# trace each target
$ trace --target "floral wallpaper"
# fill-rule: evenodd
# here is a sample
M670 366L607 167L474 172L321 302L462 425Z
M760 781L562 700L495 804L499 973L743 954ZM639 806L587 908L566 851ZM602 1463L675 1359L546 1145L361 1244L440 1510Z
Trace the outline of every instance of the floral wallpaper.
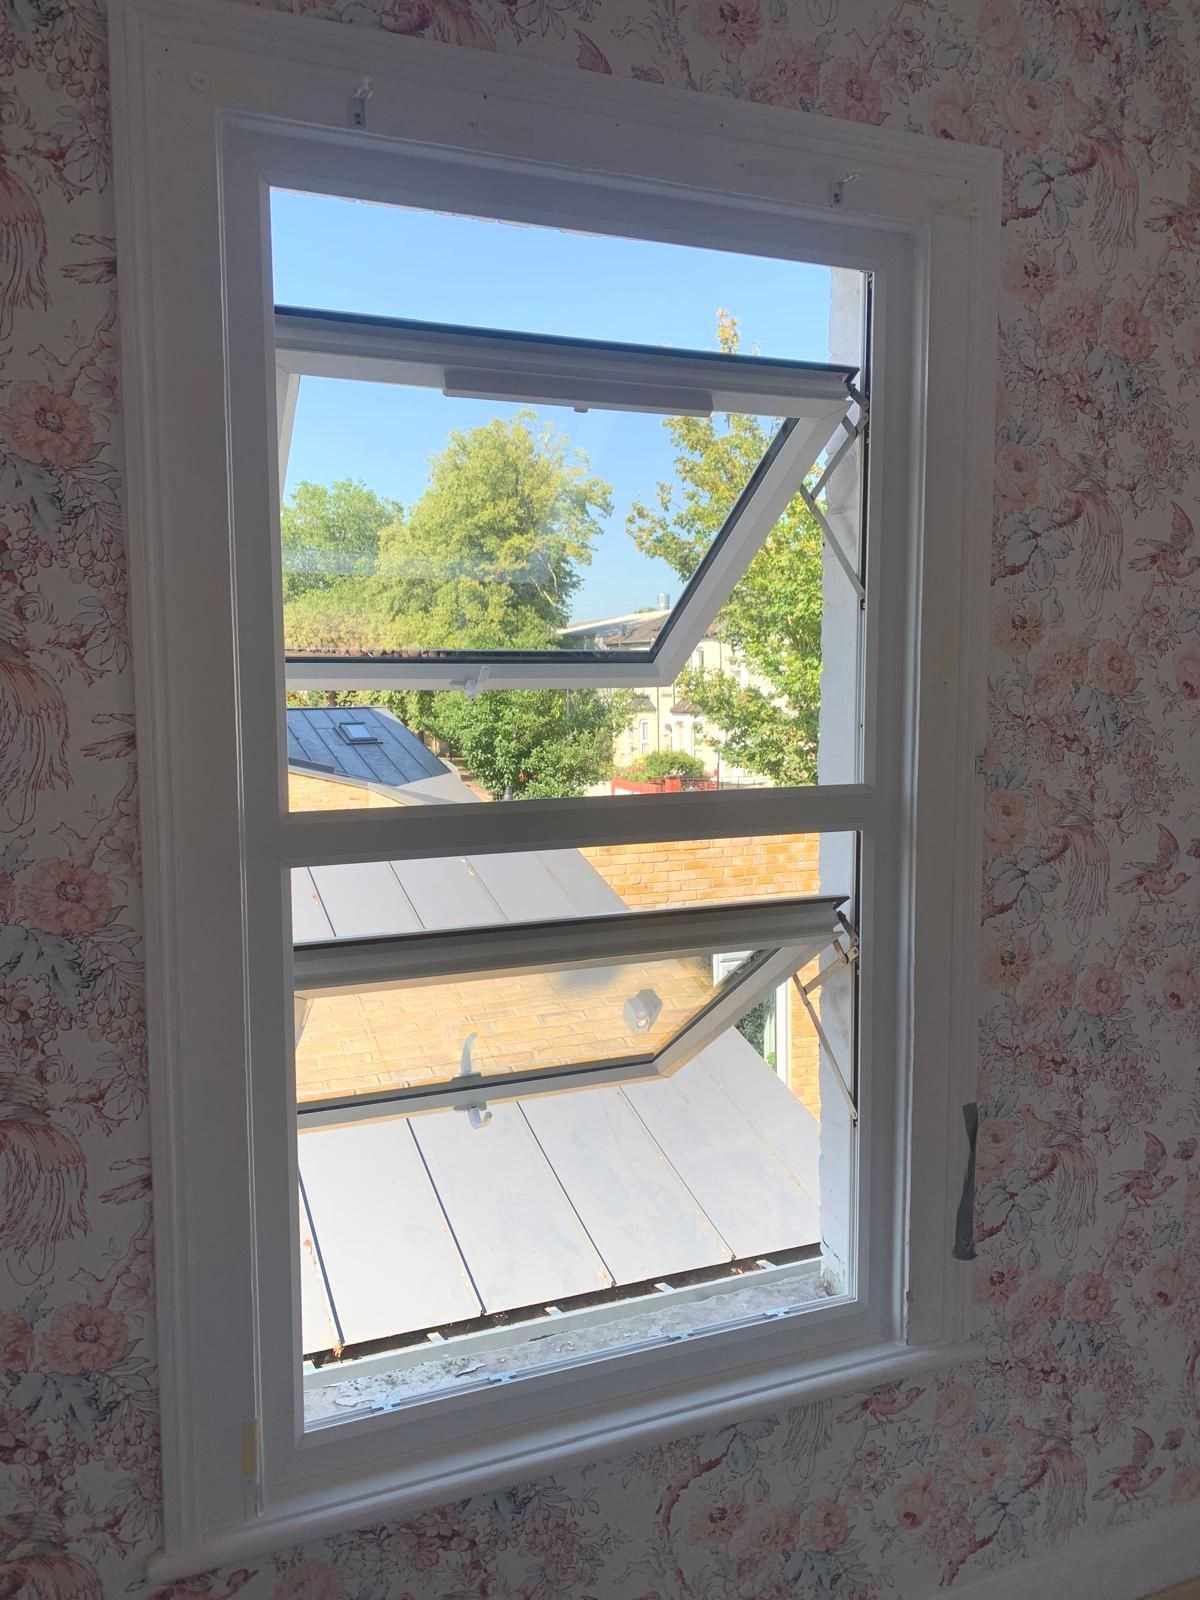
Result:
M987 1311L986 1358L970 1368L761 1418L157 1591L159 1600L635 1600L913 1597L1079 1535L1200 1498L1200 1107L1195 1064L1200 1042L1200 653L1200 472L1193 418L1200 378L1200 196L1197 10L1181 0L596 0L296 0L317 20L361 25L999 147L1005 154L1001 383L998 395L980 1085L977 1297ZM159 1506L133 722L127 640L104 14L86 0L5 0L0 37L0 1479L0 1598L149 1597L142 1566L157 1539Z

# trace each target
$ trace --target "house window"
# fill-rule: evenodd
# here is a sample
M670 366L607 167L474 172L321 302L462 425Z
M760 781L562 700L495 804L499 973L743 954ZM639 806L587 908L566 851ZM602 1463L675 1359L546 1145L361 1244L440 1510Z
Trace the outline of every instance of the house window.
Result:
M154 1581L539 1471L804 1396L822 1361L869 1373L914 1368L961 1333L963 1292L949 1259L961 1169L978 798L971 775L976 581L968 557L986 528L996 167L991 155L747 108L747 118L575 78L557 86L506 61L448 60L392 36L341 42L362 70L329 59L319 31L264 12L244 37L131 0L116 19L131 500L146 801L156 840L149 885L157 1240L163 1263L166 1541ZM615 785L611 756L635 721L645 754L652 734L636 698L670 685L747 788ZM785 642L761 636L785 580L811 593L808 692L771 675ZM612 326L604 293L546 296L539 284L613 281L616 263L640 287ZM687 681L710 627L742 657L741 679ZM807 1027L820 1088L809 1103L778 1067ZM786 1041L780 999L805 991Z
M811 290L821 312L801 359L644 346L505 327L487 289L463 283L457 324L306 307L319 240L362 225L347 202L294 191L271 195L281 511L280 556L288 739L311 759L365 707L414 772L371 770L401 808L441 800L466 807L463 856L313 864L291 875L295 1041L306 1421L312 1429L359 1413L341 1391L363 1379L406 1400L458 1388L464 1359L475 1384L587 1334L592 1353L623 1344L662 1308L695 1329L737 1310L756 1260L755 1303L814 1303L851 1291L849 1251L821 1238L822 1182L855 1214L852 1163L821 1159L817 1104L791 1103L776 1036L777 989L847 934L858 898L853 835L839 834L841 859L821 872L815 836L798 852L753 834L716 854L702 837L692 852L630 841L601 855L602 819L579 851L486 853L497 800L571 800L580 784L569 768L544 777L536 711L550 703L560 765L582 728L595 748L629 717L629 682L653 678L663 638L712 625L744 626L760 592L800 577L865 593L860 575L826 563L822 540L841 536L860 549L867 394L856 385L870 341L866 274L857 272L857 365L828 361L829 275ZM424 256L469 240L472 259L519 248L538 282L569 255L577 282L602 279L610 246L650 285L704 283L713 263L692 247L524 228L514 242L489 217L379 207L350 259ZM340 438L349 452L372 428L409 444L415 462L367 455L360 486L394 470L373 543L347 550L371 504L362 491L312 485L305 466ZM680 601L631 612L646 554L691 530ZM862 629L854 620L824 641L814 625L807 646L850 691L833 706L858 704ZM823 780L816 695L777 742L810 784ZM726 299L761 306L762 261L728 254L719 259ZM817 486L836 461L856 511L822 531ZM508 1193L503 1275L479 1217L494 1192ZM841 1070L857 1079L856 983L846 973ZM380 1225L402 1171L413 1225L398 1237ZM667 764L615 793L677 794L681 779ZM685 721L663 715L657 730L664 752L687 752ZM766 338L788 349L793 296L781 296ZM416 1248L429 1295L381 1288L404 1282ZM696 493L684 466L700 451L717 464ZM377 1270L366 1274L352 1237L374 1233ZM293 808L324 809L322 797L288 782ZM757 1218L739 1220L745 1182L758 1185ZM492 283L518 276L503 255L488 263ZM737 957L721 955L738 920L748 928ZM621 1167L621 1196L597 1174L614 1161ZM731 885L744 910L711 903ZM779 418L742 410L772 398ZM802 425L812 440L784 466ZM439 738L432 765L415 736ZM696 656L685 641L665 672ZM590 588L593 562L609 588Z

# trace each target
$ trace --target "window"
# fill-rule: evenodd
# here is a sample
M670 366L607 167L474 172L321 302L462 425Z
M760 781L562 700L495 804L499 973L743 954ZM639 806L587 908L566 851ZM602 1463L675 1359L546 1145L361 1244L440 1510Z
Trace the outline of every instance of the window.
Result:
M157 1243L162 1263L166 1538L155 1581L801 1397L816 1380L901 1374L938 1359L965 1334L963 1287L949 1253L964 1167L978 800L971 756L977 697L974 551L987 525L997 167L991 154L737 106L542 73L253 13L233 43L215 18L177 22L131 0L114 13L138 682L148 824ZM716 349L712 326L668 330L661 297L628 296L642 322L614 339L598 295L519 312L515 274L402 273L402 304L279 293L289 229L310 203L332 219L369 200L352 227L409 226L466 237L492 228L488 250L561 250L563 261L672 261L673 289L705 271L724 287L770 273L794 306L804 271L833 286L833 348ZM677 776L609 784L612 750L652 740L639 696L701 694L686 665L716 636L717 684L787 730L769 749L691 700L662 730L674 740L701 711L719 776L687 791ZM803 541L818 574L820 691L802 703L733 649L754 582ZM357 407L363 440L398 473L365 522L298 488L332 417ZM496 474L478 488L486 453L559 469L539 515L522 499L504 539ZM719 493L688 500L673 469L708 429L738 464ZM694 536L669 573L654 564L689 527ZM417 438L449 441L451 466L432 464Z
M281 471L285 469L302 376L405 387L420 396L416 414L444 413L437 429L453 438L458 416L482 400L492 407L492 419L530 428L540 407L628 414L652 423L664 418L728 416L732 432L749 420L765 419L763 443L712 504L712 542L701 541L676 607L639 626L636 617L601 640L548 638L543 644L480 627L480 642L428 643L428 617L402 611L368 653L355 647L365 622L353 610L323 618L324 631L290 636L285 613L284 645L289 689L499 690L671 683L757 550L804 487L810 470L838 433L843 453L857 439L851 369L725 353L671 352L659 348L410 322L283 306L275 310L275 339ZM386 576L416 578L428 586L449 575L448 559L460 584L487 583L497 570L467 542L450 556L431 539L423 545L418 535L399 541ZM556 541L566 536L557 497L521 541L520 573L504 567L511 588L535 590L553 565ZM284 583L318 580L345 572L345 552L284 546Z
M609 915L530 927L510 924L429 936L297 943L293 964L295 992L306 1013L328 996L404 993L403 1027L415 1036L387 1059L395 1079L379 1072L371 1089L340 1096L298 1096L302 1128L349 1120L379 1106L390 1114L439 1108L485 1110L490 1102L663 1076L693 1058L835 937L838 898L813 896L695 912L666 911L625 918ZM754 945L710 975L691 958L694 950L732 935L752 936ZM455 1016L463 1019L458 1033L446 1027Z

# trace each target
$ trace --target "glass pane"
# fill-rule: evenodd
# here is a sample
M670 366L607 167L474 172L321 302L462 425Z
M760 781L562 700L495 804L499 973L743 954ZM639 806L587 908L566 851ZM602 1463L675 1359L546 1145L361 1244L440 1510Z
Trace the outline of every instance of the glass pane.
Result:
M833 1071L796 987L785 982L763 995L750 984L742 1016L669 1077L493 1101L483 1122L448 1107L411 1114L374 1107L365 1120L316 1128L300 1118L305 1351L323 1363L344 1351L355 1388L340 1391L331 1368L305 1390L309 1422L349 1414L365 1393L409 1398L553 1360L812 1300L826 1292L819 1269L821 1197L830 1183L850 1185L852 1163L827 1165L821 1149L851 1135ZM657 1048L743 967L748 951L707 951L695 956L633 960L521 976L501 973L318 997L297 1006L297 1086L301 1104L452 1079L467 1062L493 1081L508 1072L561 1068L599 1053L627 1063ZM852 887L821 883L821 861L852 859L853 836L791 836L307 868L294 877L298 941L674 906ZM840 1055L840 1069L853 1081L851 970L837 965L811 998ZM835 960L832 946L802 971L806 982ZM381 1351L379 1374L363 1377L370 1351ZM430 1354L430 1336L447 1341L444 1352Z
M773 418L656 416L444 398L437 390L305 377L288 439L283 525L286 642L297 649L525 647L645 650L681 593L774 430ZM860 599L802 499L789 508L674 683L605 691L456 694L349 692L324 682L289 697L291 706L373 706L392 713L441 760L443 798L485 799L854 781L860 772ZM865 275L807 264L276 191L273 202L275 292L279 303L558 335L861 365L868 338ZM858 566L861 452L852 450L820 497L851 566ZM543 497L509 544L495 536L512 506L513 458L533 462ZM387 804L397 787L380 781L371 795L331 794L332 784L292 783L294 808ZM450 516L453 538L429 537L461 503L470 516ZM365 774L336 764L329 775L344 785Z
M271 191L272 252L276 303L560 336L639 342L678 348L710 346L718 307L744 318L745 347L772 358L827 361L831 270L815 264L523 224L290 191Z
M308 1423L355 1416L355 1407L451 1391L514 1371L812 1301L848 1284L846 1260L822 1259L822 1209L836 1228L852 1213L852 1156L834 1173L829 1155L854 1144L830 1064L793 985L781 985L670 1078L495 1102L484 1126L449 1108L300 1132L303 1349L318 1362L353 1356L343 1368L305 1369ZM307 635L338 649L520 647L527 632L543 649L647 649L770 438L772 418L656 416L460 400L398 386L304 378L299 391L283 485L285 634L292 645ZM859 596L798 496L674 683L609 692L351 693L324 683L288 697L289 804L300 811L851 780L860 769ZM865 343L865 279L840 269L279 192L271 201L276 302L501 329L825 362ZM503 975L319 998L297 1008L301 1100L456 1075L469 1032L473 1068L491 1074L561 1065L602 1047L629 1061L703 1004L745 952L711 951L697 957L540 975L519 994ZM309 869L293 877L296 942L853 889L854 838L832 835L475 856ZM517 516L513 542L473 535L503 525L503 473L470 477L490 446L551 478L550 512ZM846 968L813 992L813 1001L853 1082L852 981ZM858 567L860 452L854 451L821 495Z
M533 1071L553 1071L583 1064L648 1062L733 984L734 972L715 978L710 954L609 963L539 972L501 972L313 997L303 1006L295 1049L298 1101L447 1083L464 1070L491 1079ZM735 972L748 970L757 960L749 954Z
M423 655L439 651L649 651L681 590L694 573L770 445L778 427L770 417L733 416L720 423L639 412L538 408L489 400L449 398L436 389L307 377L300 379L281 524L284 647L290 656ZM374 449L368 478L314 482L306 440L344 436L353 430ZM720 467L673 493L677 454L718 456Z
M291 694L287 710L290 806L294 810L323 810L394 804L652 793L855 781L861 745L860 676L860 607L840 567L831 571L818 534L806 527L796 537L774 534L673 683L612 690L582 688L454 693L327 690ZM356 747L339 732L336 723L374 721L378 744ZM666 613L662 608L629 626L656 626ZM829 620L830 592L838 598L837 627Z

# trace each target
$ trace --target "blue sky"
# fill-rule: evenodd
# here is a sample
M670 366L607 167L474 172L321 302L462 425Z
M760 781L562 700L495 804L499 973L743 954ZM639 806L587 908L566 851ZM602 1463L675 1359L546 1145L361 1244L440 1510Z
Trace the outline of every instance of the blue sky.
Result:
M743 350L778 357L826 361L830 273L820 266L597 235L585 235L277 190L271 195L276 303L511 329L701 349L715 348L717 310L726 307L740 320ZM302 381L287 482L358 477L378 492L412 504L425 484L429 459L443 445L450 428L469 428L515 409L490 402L448 400L435 392L307 378ZM651 605L662 591L676 598L682 582L669 568L637 552L625 531L625 517L634 499L652 500L657 482L672 479L673 453L661 419L644 415L544 407L539 415L559 425L588 455L591 468L613 486L613 511L573 606L575 619L606 616Z

